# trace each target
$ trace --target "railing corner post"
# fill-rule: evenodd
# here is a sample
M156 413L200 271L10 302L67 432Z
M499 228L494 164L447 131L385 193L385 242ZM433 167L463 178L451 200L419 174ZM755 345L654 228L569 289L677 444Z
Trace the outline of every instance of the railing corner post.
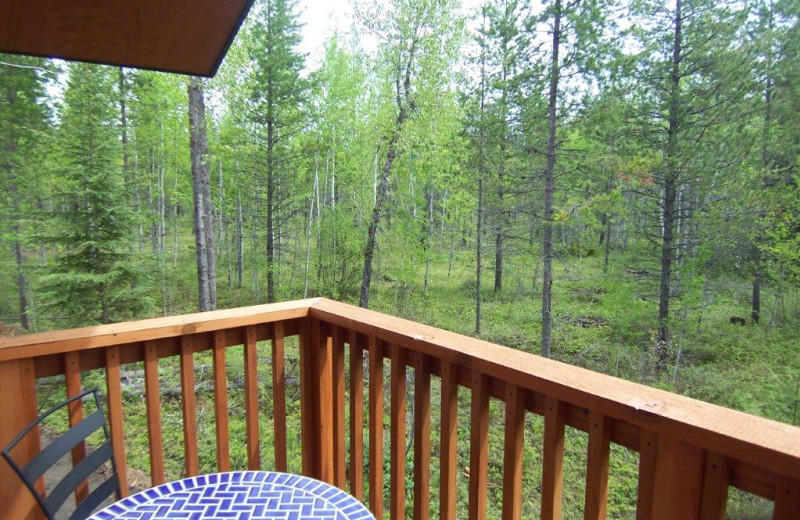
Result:
M3 411L4 418L0 423L0 448L4 447L29 423L38 417L34 367L32 359L26 359L0 362L0 407ZM0 518L28 520L38 520L44 517L34 498L4 459L0 459ZM33 432L17 447L17 453L24 453L26 458L31 458L41 450L38 432Z

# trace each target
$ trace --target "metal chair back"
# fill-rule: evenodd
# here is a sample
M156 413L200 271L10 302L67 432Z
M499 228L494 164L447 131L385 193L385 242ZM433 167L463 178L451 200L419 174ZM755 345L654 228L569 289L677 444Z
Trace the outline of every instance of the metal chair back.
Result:
M69 516L69 520L84 520L114 492L119 498L120 488L108 430L97 390L92 389L70 398L42 414L32 422L7 446L2 451L2 455L22 480L34 496L49 520L55 520L56 515L79 486L107 462L111 463L111 475L78 504L74 512ZM83 400L91 395L94 399L97 410L56 438L29 461L21 465L13 458L11 452L28 434L50 416L75 402L82 406ZM51 490L46 496L41 493L36 484L53 466L73 449L102 427L105 437L105 442L72 468Z

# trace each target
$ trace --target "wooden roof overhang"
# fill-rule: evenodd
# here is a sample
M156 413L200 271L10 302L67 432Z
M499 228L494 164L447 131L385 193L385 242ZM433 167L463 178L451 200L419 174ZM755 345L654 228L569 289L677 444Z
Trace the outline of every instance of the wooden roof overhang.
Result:
M210 77L215 74L254 0L1 0L0 5L0 52L58 58Z

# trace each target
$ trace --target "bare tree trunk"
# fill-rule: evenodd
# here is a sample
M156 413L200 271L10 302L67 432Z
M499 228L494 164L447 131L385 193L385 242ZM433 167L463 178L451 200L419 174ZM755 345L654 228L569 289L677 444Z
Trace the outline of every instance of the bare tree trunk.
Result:
M236 239L236 285L240 290L243 286L244 270L244 252L243 221L243 214L241 196L237 197L237 216Z
M434 225L433 202L433 183L431 182L428 192L428 199L427 210L428 224L426 240L426 259L424 279L424 295L427 296L430 280L430 270L432 250L433 232Z
M208 222L205 215L209 210L205 207L207 202L205 195L208 189L209 175L207 160L207 147L205 125L205 112L202 87L200 81L192 76L189 85L190 145L194 201L194 229L195 233L198 286L198 303L200 311L208 311L213 309L210 285L209 245L207 241L208 234L205 229Z
M551 354L552 296L553 275L552 270L553 246L552 240L553 228L553 209L555 185L555 173L557 138L557 127L558 89L560 70L559 56L561 32L561 0L555 0L555 15L553 32L552 53L550 76L548 124L547 163L545 171L544 218L543 255L542 324L541 345L541 352L542 356L549 358Z
M364 252L364 265L362 273L362 279L359 304L362 308L368 308L369 302L373 260L378 228L383 212L383 207L388 197L389 177L393 163L396 158L396 149L399 139L400 125L399 125L388 144L386 159L380 177L380 181L377 190L377 196L369 226L367 240Z
M481 56L480 114L479 133L478 192L478 207L476 237L476 281L475 304L475 336L481 335L482 304L482 251L483 239L484 199L483 186L486 170L485 144L486 138L485 119L486 75L486 50L482 47ZM482 10L482 25L486 28L487 14L485 6Z
M659 300L659 332L656 350L657 365L656 369L657 375L664 372L669 355L669 325L671 290L672 264L675 249L674 240L678 181L677 152L676 147L680 122L679 118L680 102L680 71L682 27L681 0L676 0L675 25L671 78L670 103L668 119L668 136L665 153L666 167L664 182L664 196L662 202L663 214L663 231L661 253L661 270Z
M304 298L308 298L309 275L310 269L311 249L312 227L314 216L316 196L317 196L319 178L318 165L318 156L315 156L315 171L308 218L306 233L306 247L304 285Z
M17 282L20 322L23 329L30 330L28 314L27 291L27 283L24 275L23 264L24 260L22 246L19 235L20 231L19 223L20 219L20 206L16 178L14 178L9 186L9 190L12 204L11 227L11 232L14 237L13 248L17 273Z

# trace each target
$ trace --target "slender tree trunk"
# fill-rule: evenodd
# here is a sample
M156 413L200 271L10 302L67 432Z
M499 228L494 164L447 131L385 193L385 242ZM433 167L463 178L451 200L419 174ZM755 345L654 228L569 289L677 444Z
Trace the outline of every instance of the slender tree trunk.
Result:
M658 343L656 347L657 374L664 373L669 355L669 329L672 265L675 248L674 232L676 223L676 213L678 178L677 152L676 148L680 126L680 89L680 71L682 27L681 0L676 0L675 25L670 92L670 102L668 120L668 135L665 154L666 170L664 180L664 194L662 202L663 213L663 231L661 253L661 270L659 300L659 330Z
M481 56L481 69L479 133L478 192L478 207L476 237L476 281L475 304L475 335L477 336L481 334L482 304L482 251L484 208L484 194L483 183L486 172L486 166L485 149L486 143L485 114L486 82L486 50L482 47ZM485 6L482 10L482 19L483 27L486 27L487 14Z
M310 269L311 249L312 227L314 216L316 196L318 188L319 177L318 166L318 156L315 156L315 171L311 199L308 216L308 220L306 232L306 244L305 265L304 288L304 298L308 298L309 275Z
M199 79L192 77L189 84L190 145L194 200L194 227L196 243L196 251L198 286L198 302L200 311L208 311L214 309L211 296L208 234L206 228L208 221L205 217L209 209L205 207L207 200L205 196L209 182L209 174L207 160L207 146L205 126L205 112L202 87Z
M428 223L426 241L426 257L424 281L424 295L427 296L430 280L430 271L434 225L433 202L433 183L431 182L428 192L427 217Z
M367 240L364 252L364 263L360 293L359 305L363 308L368 308L369 304L371 280L372 274L372 265L376 243L377 233L383 211L383 207L386 202L388 196L389 178L393 164L396 158L396 149L399 139L400 125L399 125L388 144L386 159L380 176L380 180L377 190L376 202L372 214L368 230Z
M267 122L267 295L268 303L275 302L275 285L274 276L275 266L275 234L274 225L275 165L274 159L275 133L275 127L273 103L271 93L271 79L270 77L268 89L270 93L268 103L269 104Z
M244 257L243 216L243 211L242 207L241 196L237 197L237 216L236 239L236 287L240 289L243 287L244 269Z
M24 259L22 245L19 235L20 231L19 220L20 222L20 206L16 178L14 178L10 184L9 189L12 206L11 225L11 232L14 237L13 242L13 249L17 273L17 281L20 321L22 328L26 330L30 330L28 313L27 290L27 283L24 275L23 264Z
M765 81L764 98L765 104L764 123L762 139L762 166L764 170L762 177L762 187L766 187L768 181L767 177L772 167L769 150L772 116L772 60L772 53L770 49L767 56L767 77ZM752 291L751 320L753 324L759 323L761 311L761 283L763 274L762 255L761 248L764 241L764 227L760 221L757 225L755 242L753 250L753 259L754 273ZM770 4L770 11L768 25L770 32L773 28L772 15L772 7ZM760 218L765 217L765 213L762 209L759 213Z
M555 185L555 173L557 138L557 125L558 91L560 71L559 53L560 49L561 27L561 0L555 0L555 13L553 33L548 110L548 130L547 161L545 173L544 219L543 256L542 322L541 349L542 356L549 358L551 354L552 293L553 278L552 269L553 247L553 209Z

